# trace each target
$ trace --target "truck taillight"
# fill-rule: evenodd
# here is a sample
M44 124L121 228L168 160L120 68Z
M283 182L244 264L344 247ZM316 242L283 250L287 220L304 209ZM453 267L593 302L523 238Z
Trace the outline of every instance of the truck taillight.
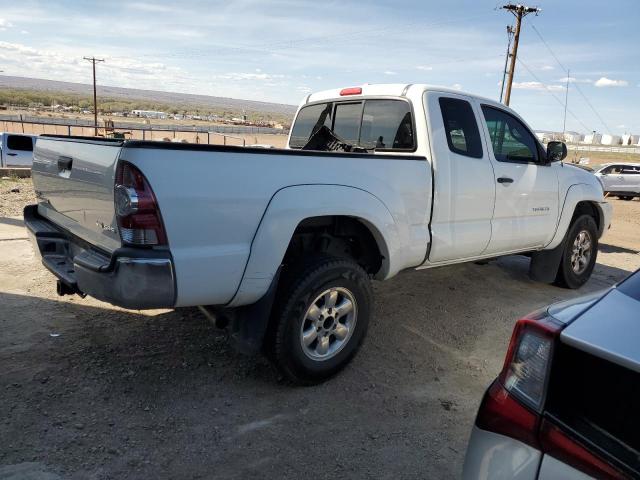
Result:
M148 182L139 169L127 162L120 161L116 174L116 183L114 193L114 201L117 220L121 239L125 244L139 246L166 245L167 241L165 230L155 196Z
M477 417L477 426L481 429L501 434L520 441L556 458L596 478L626 479L626 476L583 445L569 433L565 431L543 415L554 347L563 325L545 312L537 312L518 321L515 325L501 374L488 390L483 399Z
M345 88L340 91L340 96L358 95L362 94L362 88L360 87L348 87L350 88Z

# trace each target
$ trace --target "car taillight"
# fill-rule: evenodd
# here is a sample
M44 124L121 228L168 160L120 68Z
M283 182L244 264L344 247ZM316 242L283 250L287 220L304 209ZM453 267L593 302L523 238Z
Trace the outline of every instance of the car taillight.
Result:
M554 341L563 325L543 313L536 313L520 320L516 323L508 350L500 380L505 389L519 400L537 411L541 410L543 405L547 380L550 368Z
M167 239L164 227L155 196L148 182L139 169L127 162L120 161L116 174L116 183L114 193L114 201L117 220L121 239L125 244L139 246L166 245Z
M627 477L562 430L542 415L546 398L546 392L555 343L563 325L545 312L539 311L520 320L515 325L501 374L488 390L483 399L477 417L477 426L481 429L501 434L513 438L533 447L597 478L623 479Z

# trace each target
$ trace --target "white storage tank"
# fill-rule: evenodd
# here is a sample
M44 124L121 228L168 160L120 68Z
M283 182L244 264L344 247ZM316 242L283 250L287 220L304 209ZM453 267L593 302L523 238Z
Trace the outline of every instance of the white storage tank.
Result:
M585 144L600 144L602 139L602 134L597 133L593 133L585 136L584 141Z
M577 143L581 142L584 138L585 137L581 134L577 132L566 132L564 135L564 141L567 143Z
M637 145L640 140L640 135L626 134L625 133L622 137L622 145L625 146L633 146Z
M601 138L601 144L604 145L620 145L621 143L621 137L617 135L604 134Z

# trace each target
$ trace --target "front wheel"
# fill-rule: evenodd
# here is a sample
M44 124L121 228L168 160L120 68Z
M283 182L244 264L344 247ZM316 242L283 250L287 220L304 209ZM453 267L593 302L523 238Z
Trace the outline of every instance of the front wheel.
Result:
M312 259L303 267L292 266L292 273L286 274L272 320L271 344L266 346L276 364L289 379L300 384L315 384L323 381L340 371L356 354L365 336L371 314L373 293L368 275L359 265L349 259L322 256Z
M577 289L587 282L590 277L596 262L598 246L597 227L593 217L586 215L582 215L574 220L567 234L565 247L557 275L555 283L560 286L573 289Z

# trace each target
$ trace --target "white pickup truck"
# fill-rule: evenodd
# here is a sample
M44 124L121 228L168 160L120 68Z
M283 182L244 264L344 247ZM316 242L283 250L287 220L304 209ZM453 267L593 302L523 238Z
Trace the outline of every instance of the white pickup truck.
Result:
M443 88L417 85L369 85L310 94L299 107L286 150L41 136L35 149L33 179L39 204L25 208L25 222L46 267L58 278L59 294L86 294L116 305L135 309L198 306L231 329L231 337L242 351L264 350L290 379L306 384L324 380L342 368L354 356L364 337L373 308L370 279L386 280L405 269L422 269L519 253L531 255L531 277L576 289L588 280L594 266L599 239L610 224L611 210L599 181L589 173L561 162L567 152L563 143L550 142L546 150L518 114L494 101Z
M35 135L29 135L9 133L4 133L0 132L0 167L4 168L9 167L31 167L32 163L34 146L38 137Z

